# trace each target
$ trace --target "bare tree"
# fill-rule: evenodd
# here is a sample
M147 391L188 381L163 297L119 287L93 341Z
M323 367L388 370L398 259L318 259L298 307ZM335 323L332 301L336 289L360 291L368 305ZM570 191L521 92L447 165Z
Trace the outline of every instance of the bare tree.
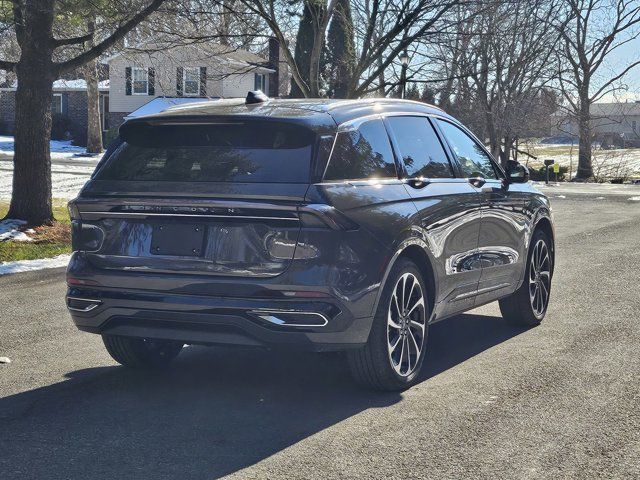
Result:
M12 197L8 217L23 219L33 226L52 222L50 141L52 84L54 80L64 73L79 68L104 53L161 6L164 0L136 0L110 2L108 10L102 13L110 20L104 25L110 27L110 31L101 42L79 54L59 60L60 50L68 46L81 45L92 37L91 31L71 38L56 36L61 30L56 21L57 10L61 2L54 0L11 0L11 13L10 26L20 47L18 60L0 59L0 69L16 72L18 82L16 94L14 171Z
M534 117L542 100L543 90L553 79L556 72L551 60L559 38L557 33L551 26L551 22L559 13L558 2L554 0L539 0L523 1L494 0L475 5L467 13L455 12L459 21L454 35L445 35L436 49L437 63L444 65L441 69L447 77L441 83L440 104L472 126L478 135L487 139L494 157L504 163L511 157L516 142L523 132L530 130L529 124Z
M559 65L567 67L560 69L560 87L567 104L569 115L578 123L579 145L577 179L588 179L594 176L592 161L592 148L591 105L604 97L620 88L619 82L633 69L640 64L640 60L630 61L619 69L602 75L607 67L606 61L610 54L640 36L640 0L565 0L566 8L566 20L557 23L557 30L563 39L563 47Z

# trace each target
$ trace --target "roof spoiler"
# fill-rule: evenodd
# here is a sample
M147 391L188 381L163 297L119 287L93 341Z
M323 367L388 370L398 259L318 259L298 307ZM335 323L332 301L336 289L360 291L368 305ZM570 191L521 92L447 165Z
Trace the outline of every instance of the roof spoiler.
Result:
M246 105L251 104L264 103L269 101L269 97L260 90L253 91L248 91L245 101Z

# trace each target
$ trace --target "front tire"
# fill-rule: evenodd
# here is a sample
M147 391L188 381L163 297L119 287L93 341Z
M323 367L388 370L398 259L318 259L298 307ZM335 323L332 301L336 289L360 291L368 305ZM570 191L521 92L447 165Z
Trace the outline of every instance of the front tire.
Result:
M553 268L553 262L551 244L550 240L543 231L539 230L534 233L530 244L524 281L520 288L509 297L499 300L499 304L501 312L506 321L514 325L535 326L539 325L545 316L548 306L551 290L551 283Z
M424 358L428 328L429 308L426 288L420 272L415 264L407 259L401 258L392 268L385 284L373 322L368 342L363 348L347 352L350 369L355 380L365 387L379 390L392 391L404 390L416 383Z
M111 335L103 335L102 337L106 349L113 359L122 365L133 368L144 369L154 369L166 367L171 361L177 357L183 347L183 343L163 340L157 340L133 337L127 337Z

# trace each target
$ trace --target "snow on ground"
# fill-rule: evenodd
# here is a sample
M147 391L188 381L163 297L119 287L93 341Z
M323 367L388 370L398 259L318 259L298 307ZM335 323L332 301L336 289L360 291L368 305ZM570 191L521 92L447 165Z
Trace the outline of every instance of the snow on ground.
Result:
M598 148L594 145L592 163L594 171L596 176L612 177L630 175L635 176L640 175L640 148L616 149L606 150ZM530 164L541 165L544 159L553 159L562 166L571 167L573 175L576 172L578 160L578 144L555 144L535 143L528 146L531 153L538 157L538 161L529 161Z
M11 219L7 219L0 222L0 242L12 240L13 241L22 241L29 242L33 240L24 232L18 229L27 223L23 220Z
M96 161L89 161L87 165L68 165L60 163L54 163L52 166L52 198L69 199L75 198L82 187L89 179L95 168ZM11 161L0 161L0 200L7 200L11 198L12 188L12 179L13 165Z
M63 254L52 258L33 260L24 260L9 262L0 262L0 275L10 274L35 270L62 267L66 267L70 258L70 254Z
M86 154L86 148L72 145L70 141L63 141L51 140L50 144L51 156L52 159L61 158L70 158L80 154L82 155ZM0 155L9 156L13 156L14 152L14 136L4 136L0 135Z

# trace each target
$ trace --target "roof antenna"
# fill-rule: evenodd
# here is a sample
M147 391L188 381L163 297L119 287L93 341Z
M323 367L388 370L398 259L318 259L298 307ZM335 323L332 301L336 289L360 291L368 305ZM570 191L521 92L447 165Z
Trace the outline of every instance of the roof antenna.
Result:
M260 90L253 91L248 91L245 101L246 104L264 103L269 101L269 97Z

